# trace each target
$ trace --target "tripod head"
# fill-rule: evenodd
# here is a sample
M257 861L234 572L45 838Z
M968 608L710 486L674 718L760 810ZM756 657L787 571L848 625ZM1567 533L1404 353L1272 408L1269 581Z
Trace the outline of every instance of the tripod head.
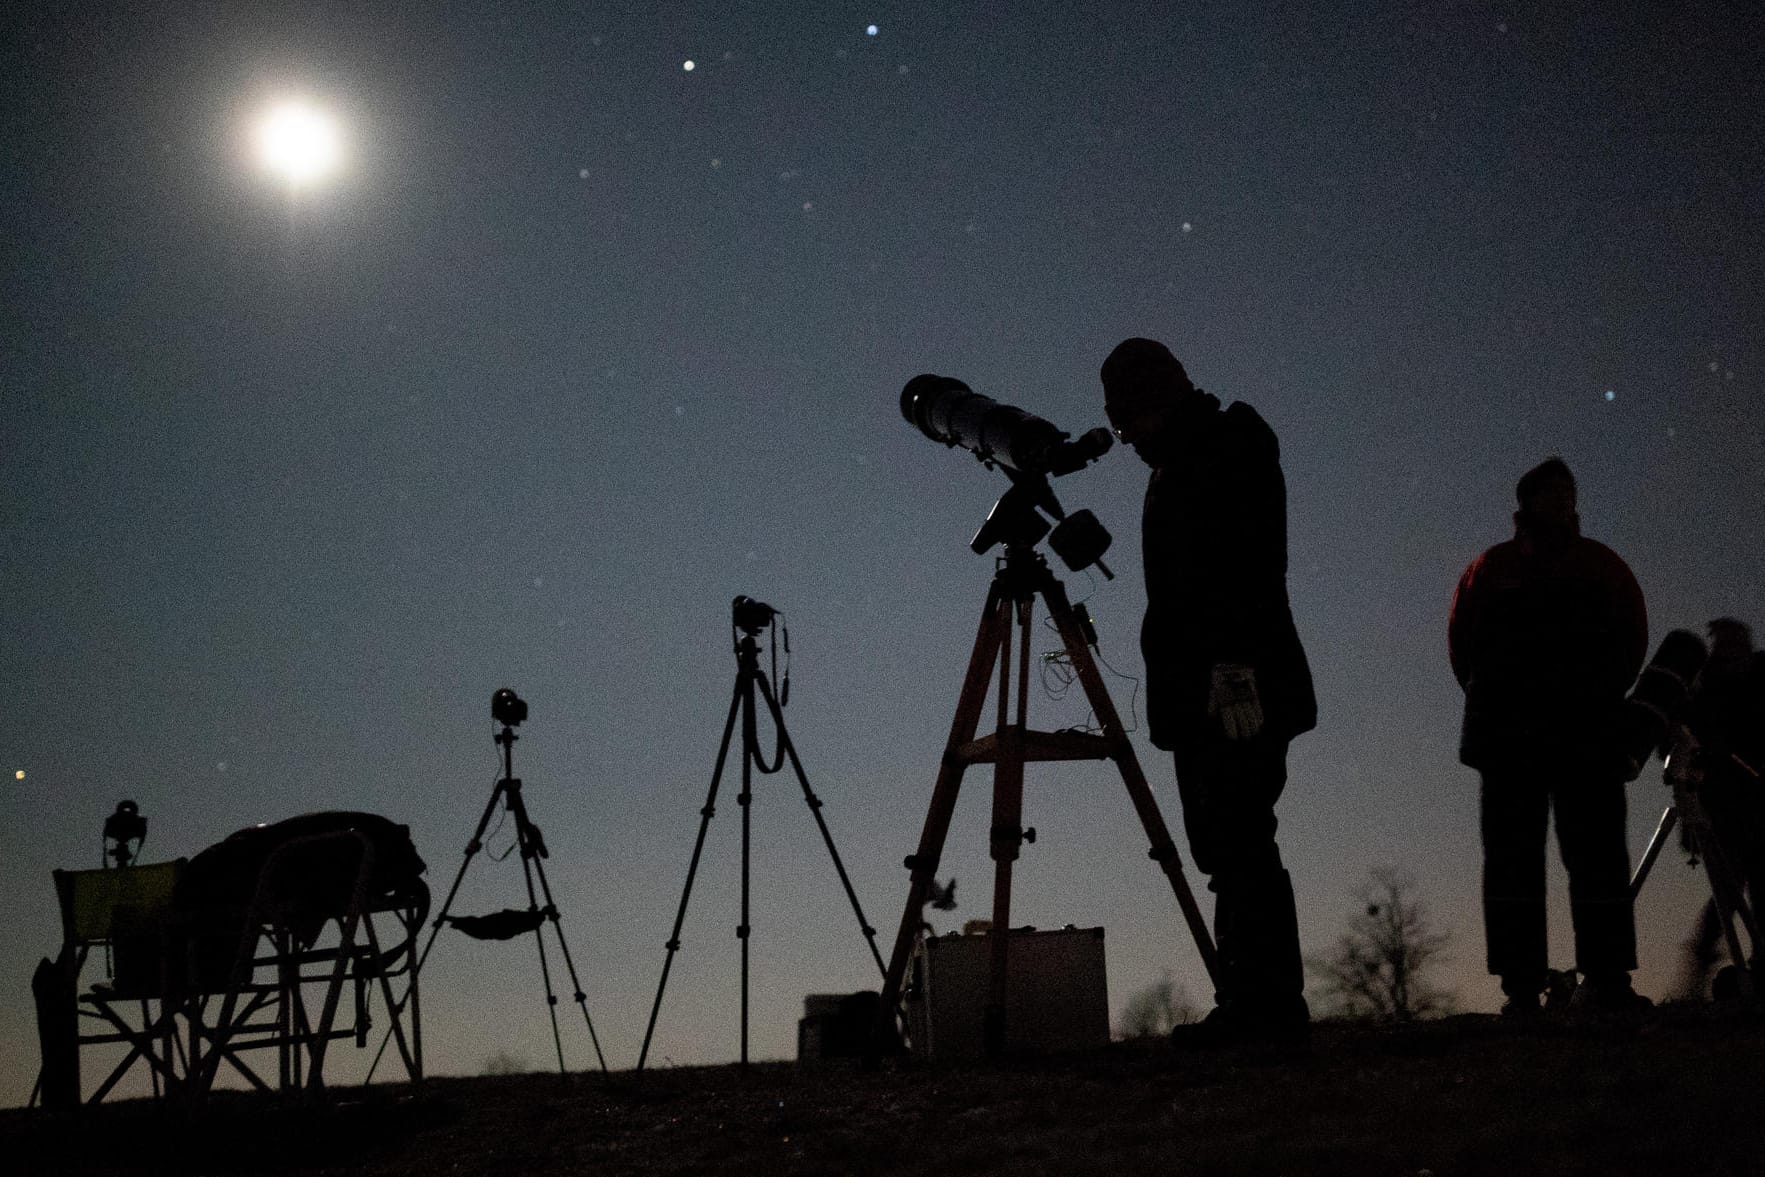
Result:
M759 634L769 626L773 626L772 659L773 678L777 682L778 640L777 632L783 615L781 611L765 603L744 595L737 595L732 602L732 631L740 634L735 644L738 661L742 666L757 667L760 649ZM790 690L790 654L789 631L786 626L783 630L783 642L786 659L785 673L779 684L778 702L781 707L788 703Z
M114 812L105 819L102 829L106 864L113 860L117 867L126 867L138 857L147 832L147 819L140 815L137 803L132 800L119 801Z
M1114 575L1100 559L1111 543L1111 535L1088 509L1067 516L1053 492L1048 478L1068 475L1094 462L1110 449L1114 437L1107 428L1092 429L1075 440L1045 419L977 393L955 378L924 374L909 381L900 394L902 416L929 439L970 452L987 468L1001 470L1013 482L971 541L970 548L979 555L1004 542L1009 556L1013 548L1032 549L1044 538L1073 572L1096 565L1108 580Z
M498 689L493 695L491 705L492 720L501 724L501 729L494 737L494 742L503 749L504 772L504 782L513 782L512 761L512 745L518 738L513 729L524 721L528 714L528 704L510 688Z
M1067 514L1060 505L1045 474L1027 474L1003 466L1013 485L1000 497L969 544L972 551L981 555L1002 542L1009 553L1014 549L1032 549L1044 538L1070 569L1078 572L1094 564L1108 580L1114 575L1101 558L1112 542L1112 536L1090 510L1082 510ZM1051 526L1044 514L1056 520Z

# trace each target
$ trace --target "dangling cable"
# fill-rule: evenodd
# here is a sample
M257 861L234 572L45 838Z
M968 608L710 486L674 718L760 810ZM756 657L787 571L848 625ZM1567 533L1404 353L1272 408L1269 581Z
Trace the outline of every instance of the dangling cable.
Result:
M1140 680L1136 677L1119 671L1105 659L1098 647L1094 646L1092 648L1097 660L1114 676L1133 684L1130 696L1130 721L1125 730L1129 732L1137 731L1139 726L1137 711L1137 699L1140 687Z
M763 774L774 774L782 768L786 754L784 744L784 725L781 712L784 700L782 693L762 692L767 701L767 708L775 728L775 749L770 763L760 754L755 721L751 713L744 718L749 726L747 744L750 751L750 759L756 770ZM772 616L771 658L774 682L777 682L777 667L779 615L775 610ZM781 688L781 692L789 692L787 685ZM786 679L788 685L788 648ZM788 628L785 638L788 646Z
M1056 702L1064 701L1079 678L1077 669L1063 642L1061 648L1044 652L1040 657L1040 669L1043 691L1049 699ZM1132 684L1128 722L1125 727L1126 732L1138 731L1137 701L1140 683L1138 678L1119 671L1104 658L1098 645L1093 641L1090 647L1097 661L1111 674ZM1102 730L1095 722L1095 712L1088 710L1085 722L1066 729L1095 733ZM1052 633L1059 634L1059 626L1051 616L1042 618L1041 624ZM1086 612L1086 628L1089 635L1091 622ZM1082 612L1082 602L1074 604L1074 609Z
M784 625L783 630L783 641L786 658L784 674L780 688L779 701L780 707L788 706L790 691L791 652L788 625ZM776 646L773 654L776 659ZM776 680L776 663L774 668Z

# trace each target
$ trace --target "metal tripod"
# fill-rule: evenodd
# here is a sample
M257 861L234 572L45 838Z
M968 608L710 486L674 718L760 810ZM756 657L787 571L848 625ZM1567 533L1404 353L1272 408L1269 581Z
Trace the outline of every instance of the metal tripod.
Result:
M782 708L759 664L758 634L774 611L762 604L765 616L743 613L743 604L756 605L747 598L737 598L736 626L740 634L735 644L738 672L729 709L676 916L666 947L666 955L636 1070L644 1068L672 963L680 945L681 931L716 800L738 713L742 722L742 789L736 798L742 811L741 914L737 931L741 958L740 1064L745 1072L749 1062L749 995L751 798L752 772L757 768L764 774L778 771L787 756L880 972L884 967L876 942L876 930L866 918L821 811L824 803L812 790L782 718ZM757 734L755 698L756 688L764 702L777 732L778 748L770 766L761 756Z
M412 1005L412 1030L419 1077L421 1073L421 1027L417 980L438 935L445 924L469 866L483 847L483 837L500 803L514 819L516 837L529 905L523 925L530 924L538 954L560 1074L567 1072L556 1011L558 999L554 989L542 929L548 923L553 929L572 985L574 1001L580 1009L603 1074L609 1073L586 1003L586 999L561 924L542 861L550 855L539 827L530 819L522 794L522 782L512 774L512 744L518 739L510 722L503 722L494 739L502 750L503 773L486 805L464 853L464 858L413 969L410 985L398 1009L408 1000ZM384 1039L369 1072L370 1080L387 1043ZM544 899L543 908L538 901L540 894Z
M1756 954L1761 943L1758 920L1745 892L1744 882L1708 815L1698 790L1702 775L1695 763L1699 750L1681 728L1663 775L1673 795L1630 881L1631 900L1635 900L1675 825L1683 822L1694 865L1701 861L1711 890L1720 928L1732 963L1743 977L1748 976L1747 958L1743 953L1735 925L1738 920L1747 932L1749 942ZM1742 763L1744 770L1757 776L1752 768Z
M985 1053L994 1058L1005 1050L1010 903L1013 866L1024 842L1035 835L1021 826L1024 765L1028 762L1095 759L1114 760L1151 845L1149 853L1166 875L1212 981L1218 988L1223 979L1213 940L1182 871L1180 857L1089 649L1096 637L1032 543L1008 543L989 591L917 851L903 862L912 874L909 893L886 974L880 1007L883 1018L895 1019L906 970L923 926L923 907L930 897L963 776L969 764L991 763L994 767L990 851L995 867L988 992L984 1023ZM1032 609L1037 595L1043 597L1103 733L1031 731L1026 725ZM976 739L975 733L997 664L997 731ZM1015 719L1011 714L1013 625L1019 634ZM879 1042L893 1040L895 1025L880 1026Z

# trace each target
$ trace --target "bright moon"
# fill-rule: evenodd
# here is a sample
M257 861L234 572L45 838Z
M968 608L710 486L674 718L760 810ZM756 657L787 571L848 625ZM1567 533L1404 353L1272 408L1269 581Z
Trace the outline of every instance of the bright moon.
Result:
M303 102L287 102L271 110L258 125L257 142L259 159L264 166L295 186L304 186L322 179L334 171L342 160L341 136L335 120L322 110Z

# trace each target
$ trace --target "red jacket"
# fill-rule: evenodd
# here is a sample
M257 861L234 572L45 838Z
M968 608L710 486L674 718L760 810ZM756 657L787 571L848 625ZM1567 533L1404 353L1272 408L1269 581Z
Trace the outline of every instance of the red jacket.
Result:
M1459 580L1449 620L1449 652L1454 673L1467 695L1459 758L1473 768L1520 757L1602 762L1614 753L1620 707L1647 654L1647 617L1642 593L1626 563L1608 547L1577 533L1558 545L1543 543L1517 520L1515 539L1491 547L1471 563Z

